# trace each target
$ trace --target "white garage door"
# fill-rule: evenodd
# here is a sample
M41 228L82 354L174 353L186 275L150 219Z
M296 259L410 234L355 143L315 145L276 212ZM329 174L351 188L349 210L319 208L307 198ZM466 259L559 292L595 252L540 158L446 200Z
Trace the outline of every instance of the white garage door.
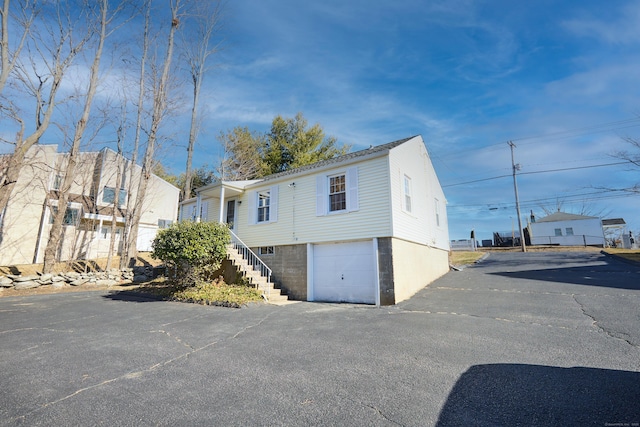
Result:
M154 228L141 226L138 228L137 245L137 250L143 252L147 252L152 251L152 242L156 236L157 228Z
M376 304L376 273L374 265L373 241L313 245L313 296L315 301L347 302Z

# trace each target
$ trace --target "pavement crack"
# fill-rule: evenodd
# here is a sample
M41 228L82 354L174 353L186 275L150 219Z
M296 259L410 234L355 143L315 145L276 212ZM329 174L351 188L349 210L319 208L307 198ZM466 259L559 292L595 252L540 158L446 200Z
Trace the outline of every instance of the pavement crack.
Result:
M237 338L248 330L259 326L267 320L274 312L271 312L255 323L242 328L232 336L211 342L201 347L195 348L174 337L165 331L159 330L150 332L156 332L165 334L190 349L190 351L160 362L141 370L128 372L122 375L88 386L80 388L72 393L55 400L44 403L37 408L27 413L11 418L10 422L27 419L26 417L53 405L60 403L83 393L121 380L138 378L147 373L152 372L183 359L185 359L196 353L209 348L225 340ZM40 329L47 329L45 328L24 328L19 330Z
M388 416L381 410L377 407L373 405L351 399L347 399L354 403L373 410L380 416L386 420L387 421L394 424L395 425L404 427L404 424L402 424L393 419Z
M181 344L192 350L196 350L196 348L189 344L183 341L179 338L175 336L171 335L171 333L167 331L163 330L152 330L151 333L160 333L165 335L174 340L180 344Z
M624 342L632 346L637 348L639 346L628 339L621 337L599 324L597 319L592 315L587 312L583 304L579 302L575 295L571 295L573 299L580 308L583 315L591 319L592 325L595 328L610 337Z

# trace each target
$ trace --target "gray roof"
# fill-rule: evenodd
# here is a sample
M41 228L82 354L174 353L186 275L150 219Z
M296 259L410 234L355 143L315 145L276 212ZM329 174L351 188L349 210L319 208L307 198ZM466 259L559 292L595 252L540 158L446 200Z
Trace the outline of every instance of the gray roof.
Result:
M621 218L615 218L611 219L606 219L602 220L603 226L623 225L626 225L626 222Z
M380 152L387 151L412 139L419 135L415 135L410 137L377 146L372 146L366 149L350 153L337 157L296 168L263 177L263 181L271 180L285 176L293 175L304 171L311 170L333 164L337 164L349 160Z
M540 219L536 221L537 223L544 222L549 222L566 221L577 220L598 219L598 217L589 216L573 214L562 212L557 212L545 217Z

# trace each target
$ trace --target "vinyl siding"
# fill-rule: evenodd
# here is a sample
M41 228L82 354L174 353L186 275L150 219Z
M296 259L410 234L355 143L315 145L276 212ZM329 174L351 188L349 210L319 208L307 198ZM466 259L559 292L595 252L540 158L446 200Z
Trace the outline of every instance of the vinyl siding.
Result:
M254 185L247 189L240 199L243 203L239 206L237 221L237 233L242 240L250 246L278 245L328 242L363 239L391 235L391 219L389 213L390 190L389 186L388 165L386 155L371 159L302 176L284 177L278 180L269 180L262 184ZM343 173L355 166L358 172L358 203L357 210L349 212L331 213L321 216L316 215L316 175L328 176ZM254 192L267 190L274 185L278 185L278 222L251 225L248 216L249 197L254 197Z
M392 200L393 236L405 240L448 250L449 246L448 228L446 210L446 200L426 149L421 138L418 137L392 149L389 156L389 163ZM412 189L411 212L407 212L404 208L404 175L411 179L411 185ZM436 199L438 200L439 210L439 226L436 218Z

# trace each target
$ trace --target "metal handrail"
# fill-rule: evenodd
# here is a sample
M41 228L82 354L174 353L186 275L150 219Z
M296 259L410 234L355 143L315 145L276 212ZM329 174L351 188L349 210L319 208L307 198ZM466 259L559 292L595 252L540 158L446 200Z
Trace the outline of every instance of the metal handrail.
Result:
M272 270L249 248L233 231L229 230L233 247L238 253L242 255L243 259L247 260L248 264L251 265L254 271L259 271L261 276L266 277L267 281L267 284L271 283L271 278ZM270 295L270 286L266 286L267 299ZM256 288L258 288L258 284L256 284Z

